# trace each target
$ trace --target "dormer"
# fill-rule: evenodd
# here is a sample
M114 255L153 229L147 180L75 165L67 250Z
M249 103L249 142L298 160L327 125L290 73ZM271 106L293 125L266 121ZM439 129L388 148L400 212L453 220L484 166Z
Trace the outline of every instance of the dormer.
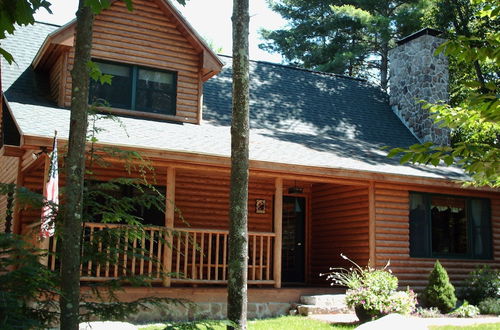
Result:
M134 10L130 13L122 1L113 1L111 6L95 17L93 32L92 58L100 67L102 72L114 76L111 86L91 83L90 98L104 98L109 104L110 112L121 115L200 124L202 116L202 84L220 71L223 64L171 3L167 0L137 0L133 2ZM74 20L50 34L44 42L32 63L35 70L49 73L51 97L60 107L70 107L72 79L70 74L74 61L74 38L76 21Z

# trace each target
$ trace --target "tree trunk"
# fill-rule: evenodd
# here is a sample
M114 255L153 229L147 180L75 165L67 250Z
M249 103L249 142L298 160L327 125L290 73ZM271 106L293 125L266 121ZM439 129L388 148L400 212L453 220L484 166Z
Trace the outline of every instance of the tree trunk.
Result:
M72 91L70 125L68 148L65 164L66 177L65 194L65 205L63 213L63 225L61 239L61 297L60 301L61 317L61 330L78 329L79 319L80 279L80 244L82 213L83 184L85 169L85 146L88 120L87 115L88 106L89 76L87 63L91 58L90 54L92 42L92 29L94 16L90 8L84 5L84 0L80 0L77 13L77 18L75 46L75 62L71 73L72 77Z
M247 296L248 232L247 226L248 220L248 182L249 172L248 168L249 150L249 57L248 52L249 16L249 0L233 0L233 14L232 18L233 32L233 83L232 102L233 108L231 132L231 175L230 208L229 251L228 284L228 317L230 321L234 322L237 329L247 329Z

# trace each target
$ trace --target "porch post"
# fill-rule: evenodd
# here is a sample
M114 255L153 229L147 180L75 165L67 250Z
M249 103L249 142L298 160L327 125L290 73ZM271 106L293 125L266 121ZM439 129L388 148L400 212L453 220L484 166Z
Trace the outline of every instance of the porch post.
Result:
M174 227L175 207L175 167L168 167L167 170L166 202L165 219L165 226L167 230L167 235L165 238L166 242L165 246L163 263L165 272L169 274L172 270L172 249L173 239L172 232ZM171 277L164 277L163 282L163 286L167 287L171 286Z
M368 195L369 203L369 267L375 267L376 263L375 248L375 238L376 240L375 233L375 195L374 182L370 181L368 192L369 196Z
M50 164L50 158L47 153L43 153L44 161L44 167L43 190L43 196L47 196L47 187L48 175ZM39 248L48 252L49 248L50 238L44 238L40 236L39 235L40 239L39 244ZM40 263L43 265L48 266L48 255L47 255L40 257ZM40 234L41 227L40 220L38 226L33 227L38 229L34 231Z
M283 198L283 178L275 178L275 188L274 211L274 231L275 235L274 250L274 260L273 271L275 283L275 288L281 288L281 274L282 252L282 220Z

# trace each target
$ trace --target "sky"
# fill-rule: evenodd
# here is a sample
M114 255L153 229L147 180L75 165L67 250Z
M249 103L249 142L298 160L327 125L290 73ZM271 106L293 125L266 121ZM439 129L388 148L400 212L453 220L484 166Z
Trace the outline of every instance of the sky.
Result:
M175 1L174 3L179 10L199 34L210 42L217 48L222 48L221 54L231 55L232 47L232 28L231 24L232 6L232 0L188 0L186 6L178 5ZM276 29L284 26L286 23L279 14L275 13L269 9L265 0L250 0L250 27L249 44L250 59L266 61L277 63L281 63L281 56L278 54L270 54L258 48L258 44L262 42L260 39L258 31L262 28L269 29ZM62 25L74 18L77 7L78 0L50 0L51 4L52 15L47 13L44 9L39 10L34 16L37 21Z

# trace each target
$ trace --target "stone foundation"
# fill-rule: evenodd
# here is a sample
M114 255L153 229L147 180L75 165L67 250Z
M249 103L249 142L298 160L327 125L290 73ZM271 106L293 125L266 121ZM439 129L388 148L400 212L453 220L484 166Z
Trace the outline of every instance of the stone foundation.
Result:
M159 307L153 306L127 318L126 322L137 323L144 323L172 321L181 321L204 320L208 319L213 320L217 320L226 319L227 303L211 302L206 303L193 303L186 306L171 306ZM267 303L248 303L248 319L256 319L281 316L287 314L291 307L291 303L276 303L271 302Z

